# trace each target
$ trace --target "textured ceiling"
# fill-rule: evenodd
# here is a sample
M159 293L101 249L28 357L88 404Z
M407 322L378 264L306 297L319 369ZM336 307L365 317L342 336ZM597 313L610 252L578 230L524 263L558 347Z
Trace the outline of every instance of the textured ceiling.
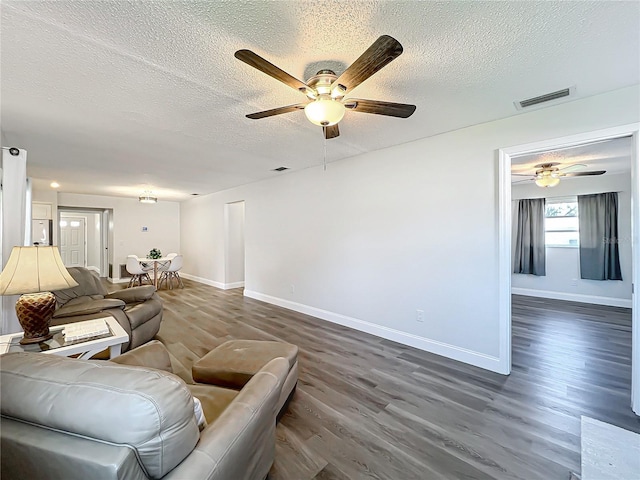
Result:
M233 58L235 50L249 48L303 81L322 68L331 68L339 74L382 33L398 38L405 53L354 90L355 97L416 104L417 112L407 120L348 111L340 125L341 136L326 143L329 162L475 124L519 114L512 102L574 85L579 98L640 83L639 2L461 2L326 1L128 2L2 1L1 84L3 144L27 148L29 176L61 182L61 191L134 196L149 187L162 199L184 199L192 193L208 193L282 174L270 170L283 165L298 170L323 163L322 130L307 121L302 111L260 120L245 119L248 113L304 101L303 95Z
M536 166L545 163L559 163L558 168L562 169L575 164L585 165L584 167L573 170L575 172L581 172L599 170L606 170L605 175L622 174L630 174L632 145L631 137L623 137L618 139L602 141L555 150L538 153L524 155L512 158L512 174L534 174ZM579 182L583 177L567 177L561 181ZM512 182L523 182L523 176L512 176Z

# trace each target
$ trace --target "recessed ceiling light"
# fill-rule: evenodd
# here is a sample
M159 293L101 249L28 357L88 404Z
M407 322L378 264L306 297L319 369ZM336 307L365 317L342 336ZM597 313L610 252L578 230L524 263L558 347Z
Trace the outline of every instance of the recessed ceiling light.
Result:
M59 188L60 186L60 184L58 182L54 181L52 183L51 181L50 187L55 188Z

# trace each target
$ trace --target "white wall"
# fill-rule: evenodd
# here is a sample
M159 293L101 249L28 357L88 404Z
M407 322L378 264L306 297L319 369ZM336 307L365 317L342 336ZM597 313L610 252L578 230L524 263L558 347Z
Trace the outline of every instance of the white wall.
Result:
M58 192L54 190L48 189L39 189L34 186L32 188L32 201L34 202L47 203L52 205L52 212L53 226L52 239L53 245L58 245L57 205L57 200Z
M639 121L639 90L637 86L455 131L332 163L325 172L320 166L181 203L181 240L185 261L184 272L214 285L224 282L224 204L245 199L245 294L486 368L499 370L498 229L497 149ZM425 310L424 322L416 322L416 309ZM380 122L402 120L374 119Z
M579 248L546 247L546 276L540 276L517 274L512 274L512 292L519 294L617 306L631 307L631 267L632 263L631 238L631 185L630 174L595 177L585 177L562 180L559 185L550 189L543 189L533 184L512 185L512 198L516 206L518 199L527 198L560 197L609 192L618 192L618 232L620 259L623 281L600 281L580 279L579 258ZM514 232L518 218L514 216ZM512 239L512 247L515 247L515 235Z
M226 205L225 232L226 251L225 256L225 287L230 288L236 288L244 285L245 271L244 220L244 214L245 206L244 202L236 202Z
M59 193L58 198L59 208L68 207L80 207L89 208L112 209L113 213L113 278L116 282L119 278L119 265L126 263L126 257L130 254L144 256L153 248L159 248L163 253L180 252L180 207L178 202L166 202L160 201L155 204L143 204L132 198ZM147 227L147 232L142 231L143 226Z

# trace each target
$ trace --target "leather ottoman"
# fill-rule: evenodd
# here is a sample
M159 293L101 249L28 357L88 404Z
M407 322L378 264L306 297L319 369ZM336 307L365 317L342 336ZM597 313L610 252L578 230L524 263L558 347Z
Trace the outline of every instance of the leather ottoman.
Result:
M193 381L230 388L240 389L265 365L274 358L283 357L289 362L289 371L282 388L278 406L280 412L292 393L297 383L298 371L298 346L283 342L248 340L230 340L218 346L195 363L192 368Z

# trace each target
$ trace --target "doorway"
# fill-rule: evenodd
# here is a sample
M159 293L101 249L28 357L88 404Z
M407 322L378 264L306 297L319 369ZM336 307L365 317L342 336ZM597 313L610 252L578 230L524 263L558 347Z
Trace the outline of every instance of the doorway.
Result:
M632 225L631 238L632 260L632 365L631 408L636 414L640 414L640 301L633 288L637 282L640 269L640 245L639 241L640 227L640 161L639 157L640 145L640 124L633 124L624 126L508 148L499 150L498 168L499 178L499 230L498 234L499 252L499 313L500 335L500 372L506 374L511 372L511 287L512 253L512 216L511 167L512 157L538 152L560 149L578 145L625 137L632 137L631 168L631 205Z
M67 207L58 207L58 220L59 242L61 256L66 267L84 267L95 272L101 277L108 277L109 270L110 218L109 210Z
M225 204L225 257L224 288L227 289L244 287L245 281L245 238L244 234L245 212L245 204L244 200Z

